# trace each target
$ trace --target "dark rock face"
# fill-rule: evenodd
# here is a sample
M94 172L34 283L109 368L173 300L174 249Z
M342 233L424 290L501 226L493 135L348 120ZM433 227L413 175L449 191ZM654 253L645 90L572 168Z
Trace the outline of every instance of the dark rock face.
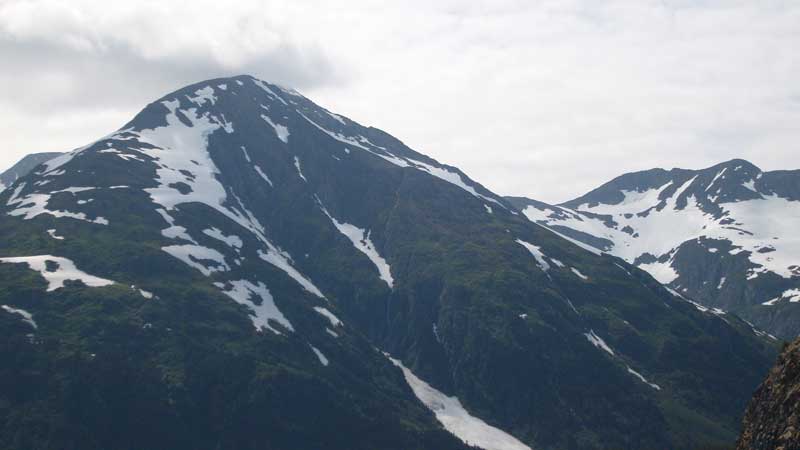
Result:
M266 449L460 449L465 445L446 431L410 388L409 379L382 354L387 352L444 395L456 398L470 414L535 449L681 448L734 443L742 409L775 355L771 343L742 320L698 307L619 258L590 252L527 220L504 200L457 170L410 149L394 137L328 111L295 92L246 76L205 81L179 90L151 104L115 134L43 164L0 194L0 258L26 258L0 261L0 315L0 362L0 401L0 448L114 449L119 448ZM63 287L49 280L66 270Z
M788 345L765 381L757 390L747 410L743 423L743 430L737 446L738 450L800 450L800 339Z

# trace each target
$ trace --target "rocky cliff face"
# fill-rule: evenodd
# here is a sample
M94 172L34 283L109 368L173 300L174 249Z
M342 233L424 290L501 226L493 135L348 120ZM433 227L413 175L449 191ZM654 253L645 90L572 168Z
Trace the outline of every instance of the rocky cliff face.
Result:
M743 430L737 448L741 450L756 450L765 449L787 450L800 449L800 339L786 348L764 383L760 386L747 410L743 425Z

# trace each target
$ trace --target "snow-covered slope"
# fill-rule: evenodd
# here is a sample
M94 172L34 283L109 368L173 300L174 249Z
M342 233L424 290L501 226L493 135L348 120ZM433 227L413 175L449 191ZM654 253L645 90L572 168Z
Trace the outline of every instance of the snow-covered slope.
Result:
M747 161L733 160L702 170L654 170L624 175L579 198L560 205L550 205L528 199L516 198L509 199L531 220L605 252L618 256L650 273L661 282L707 306L734 311L781 336L791 337L800 332L800 315L788 321L768 309L783 308L800 309L800 302L792 308L791 291L800 285L800 171L764 172Z

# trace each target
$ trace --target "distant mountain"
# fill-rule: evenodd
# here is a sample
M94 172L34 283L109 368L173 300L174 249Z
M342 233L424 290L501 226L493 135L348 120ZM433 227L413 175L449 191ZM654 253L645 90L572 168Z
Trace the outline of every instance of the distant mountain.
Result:
M791 339L800 334L800 193L800 170L764 172L745 160L732 160L703 170L657 169L623 175L578 198L559 205L551 205L525 198L507 198L531 220L579 242L620 257L652 274L658 280L706 307L737 313L757 326L783 338Z
M757 390L745 416L742 435L738 443L737 450L793 450L800 449L800 339L785 348L777 363L765 381Z
M463 449L467 443L489 450L512 449L688 448L734 443L746 402L777 354L774 342L738 318L702 310L619 258L585 250L522 217L510 204L457 170L416 152L386 133L325 110L294 91L247 76L206 81L180 89L151 104L118 131L80 149L48 161L0 194L0 362L0 409L0 448L117 449Z
M0 174L0 191L11 185L18 179L26 175L37 166L44 162L52 159L62 154L51 152L49 153L36 153L27 155L13 166L4 172Z

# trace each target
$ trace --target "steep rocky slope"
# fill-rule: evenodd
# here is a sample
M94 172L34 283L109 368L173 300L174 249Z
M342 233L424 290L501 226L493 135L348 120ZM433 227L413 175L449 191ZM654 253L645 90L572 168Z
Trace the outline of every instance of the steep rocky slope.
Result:
M766 380L757 390L747 410L744 420L743 431L737 447L740 450L793 450L800 449L800 339L786 347Z

